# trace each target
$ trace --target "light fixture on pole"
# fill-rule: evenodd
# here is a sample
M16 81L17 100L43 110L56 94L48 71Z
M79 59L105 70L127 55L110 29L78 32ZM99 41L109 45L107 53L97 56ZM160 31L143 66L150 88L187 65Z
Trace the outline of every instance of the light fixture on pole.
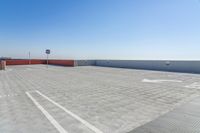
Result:
M48 67L49 59L50 49L46 49L47 59L47 69Z

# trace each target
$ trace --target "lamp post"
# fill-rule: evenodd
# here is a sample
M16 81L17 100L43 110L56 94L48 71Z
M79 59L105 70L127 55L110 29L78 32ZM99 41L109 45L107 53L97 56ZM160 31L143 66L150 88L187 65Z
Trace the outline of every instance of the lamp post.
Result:
M47 59L47 67L48 69L48 65L49 61L48 62L49 59L50 49L46 49Z
M29 66L31 63L31 53L29 51Z

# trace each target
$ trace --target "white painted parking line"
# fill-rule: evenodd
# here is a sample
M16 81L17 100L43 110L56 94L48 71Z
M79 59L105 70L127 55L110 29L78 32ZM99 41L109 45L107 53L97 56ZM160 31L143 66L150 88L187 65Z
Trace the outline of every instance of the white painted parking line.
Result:
M86 121L78 116L67 109L56 102L46 96L40 92L38 91L36 91L37 93L52 103L64 111L70 115L74 118L82 123L90 129L96 133L104 133L101 131L97 128Z
M33 102L37 107L46 117L59 132L60 133L68 133L54 118L38 103L31 95L29 92L28 92L26 92L27 95Z
M179 80L163 80L159 79L153 80L147 79L143 79L142 82L155 83L169 82L174 82L181 83L183 81Z
M18 96L18 94L9 94L7 95L0 95L0 98L4 98L11 97Z
M200 83L199 82L195 82L189 85L184 86L187 88L189 88L200 89Z

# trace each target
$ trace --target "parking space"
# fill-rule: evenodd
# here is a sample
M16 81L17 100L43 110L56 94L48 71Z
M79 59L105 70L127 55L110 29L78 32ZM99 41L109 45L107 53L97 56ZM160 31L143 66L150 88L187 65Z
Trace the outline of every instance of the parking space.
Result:
M175 73L128 69L84 66L86 67L67 67L51 66L47 69L45 65L30 65L26 66L9 66L6 71L0 71L0 132L5 133L76 133L126 133L156 119L165 114L191 101L200 95L200 75L194 74Z

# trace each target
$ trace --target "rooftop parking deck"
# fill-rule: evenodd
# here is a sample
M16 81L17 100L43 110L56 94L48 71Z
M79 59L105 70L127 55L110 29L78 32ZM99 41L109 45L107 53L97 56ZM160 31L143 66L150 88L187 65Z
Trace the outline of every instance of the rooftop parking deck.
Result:
M0 133L124 133L131 132L131 133L144 131L138 129L148 123L160 118L173 110L178 108L194 100L200 96L200 75L196 74L192 74L165 72L152 71L128 69L99 67L92 66L76 67L67 67L51 66L47 69L45 65L28 65L24 66L11 66L7 67L6 71L0 71ZM161 133L152 130L150 133ZM171 129L165 132L171 133Z

